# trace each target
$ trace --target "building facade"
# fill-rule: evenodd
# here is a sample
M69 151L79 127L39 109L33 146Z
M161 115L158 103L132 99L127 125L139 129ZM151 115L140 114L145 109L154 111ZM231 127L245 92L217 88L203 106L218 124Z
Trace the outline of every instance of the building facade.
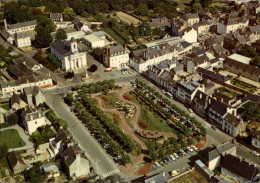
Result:
M73 37L70 41L60 40L55 40L51 45L51 53L55 55L62 64L62 69L63 67L66 71L69 70L73 70L87 67L87 60L86 56L87 50L82 50L79 48L79 44Z
M119 69L123 68L129 64L129 53L127 51L126 47L124 47L120 45L116 46L113 46L109 48L105 48L103 54L103 62L106 67L111 68L115 68Z

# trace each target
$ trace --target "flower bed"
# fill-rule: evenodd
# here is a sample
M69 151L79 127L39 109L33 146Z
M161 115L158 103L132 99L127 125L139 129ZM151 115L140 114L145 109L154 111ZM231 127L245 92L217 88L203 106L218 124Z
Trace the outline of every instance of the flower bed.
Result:
M109 101L109 99L104 96L101 98L105 101Z
M127 100L131 100L131 97L127 95L124 95L124 98Z
M148 126L148 125L142 122L140 122L140 124L143 128L147 128Z
M119 120L119 117L120 116L116 115L112 118L116 121Z

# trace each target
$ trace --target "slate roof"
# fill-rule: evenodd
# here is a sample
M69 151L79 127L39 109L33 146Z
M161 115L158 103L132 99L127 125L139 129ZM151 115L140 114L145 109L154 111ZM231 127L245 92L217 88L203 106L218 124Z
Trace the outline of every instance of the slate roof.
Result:
M181 44L181 45L184 49L192 45L192 44L185 41L183 41L179 43Z
M20 96L18 94L14 93L10 99L11 103L11 107L13 104L20 104Z
M80 30L83 25L83 24L78 18L74 18L72 21L72 22L77 30Z
M225 103L218 101L215 102L210 106L210 110L211 109L216 112L222 116L224 116L225 115L227 111L228 105L225 104Z
M248 181L252 181L252 179L260 173L259 169L253 165L243 160L239 159L239 158L229 154L227 154L221 158L220 166L231 172L244 178L248 180Z
M23 164L25 165L24 161L23 161L21 156L18 152L14 151L13 151L9 153L8 158L9 162L11 167L13 168L18 164Z
M80 154L80 157L86 159L87 159L86 155L83 153L82 152L82 151L78 145L76 145L68 147L65 151L62 152L61 157L63 158L63 162L69 167L76 159L78 154ZM80 168L79 166L78 168Z
M180 34L181 36L185 34L185 32L190 32L193 28L189 26L185 28L179 32L179 36Z
M161 174L162 173L157 173L157 174L147 177L144 178L144 183L167 183L168 182L166 177Z
M201 55L207 52L206 51L203 47L202 49L200 49L196 51L195 52L196 55Z
M194 13L192 14L188 14L184 15L188 18L186 19L194 19L199 18L198 14Z
M63 17L61 13L51 13L50 16L51 19L61 19Z
M124 48L122 45L117 45L119 46L113 46L109 48L109 53L112 54L118 53L126 50Z
M240 70L242 71L240 72L245 72L255 75L257 77L259 77L260 75L260 68L250 65L239 62L229 58L226 58L224 61L224 66L226 65L230 65L228 66L236 68Z
M232 114L228 113L225 117L224 119L233 126L236 127L241 123L239 122L241 122L239 118L238 118Z
M210 71L206 69L199 67L197 68L197 72L198 72L203 75L208 76L210 78L217 80L221 82L225 82L229 80L230 80L230 78L226 76L221 75L212 71Z
M15 24L8 24L7 27L9 29L14 29L24 27L35 25L37 25L37 21L35 20L31 20L33 21L29 21Z
M19 39L24 39L28 37L30 37L30 34L29 36L28 32L20 32L16 33L16 38Z
M57 133L54 141L57 143L66 139L70 137L71 136L69 132L65 130L59 130Z
M220 154L224 153L228 150L237 146L232 143L228 141L228 142L221 144L216 147L218 151Z

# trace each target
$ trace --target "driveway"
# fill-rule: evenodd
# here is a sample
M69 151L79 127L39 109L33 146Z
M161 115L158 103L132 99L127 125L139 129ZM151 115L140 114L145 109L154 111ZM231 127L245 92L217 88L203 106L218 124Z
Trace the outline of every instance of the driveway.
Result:
M24 150L29 149L34 147L34 144L33 143L29 141L29 136L25 134L24 129L22 128L18 125L14 125L9 127L1 129L0 130L1 131L3 131L11 129L17 130L21 138L26 144L25 146L16 148L12 148L8 149L9 152L14 151Z

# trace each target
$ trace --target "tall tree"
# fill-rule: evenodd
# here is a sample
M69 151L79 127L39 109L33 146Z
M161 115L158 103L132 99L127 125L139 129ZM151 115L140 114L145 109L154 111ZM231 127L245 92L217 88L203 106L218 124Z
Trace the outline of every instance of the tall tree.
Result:
M63 39L63 40L67 39L67 34L65 30L61 28L57 30L56 34L56 38L59 39Z

